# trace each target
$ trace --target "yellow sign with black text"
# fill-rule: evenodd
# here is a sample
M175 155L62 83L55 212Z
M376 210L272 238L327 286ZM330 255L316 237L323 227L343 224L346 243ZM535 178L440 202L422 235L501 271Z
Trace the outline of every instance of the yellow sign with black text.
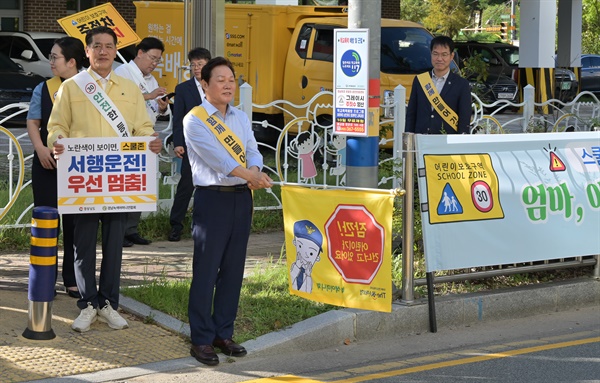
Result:
M122 17L111 3L106 3L57 20L66 33L70 36L78 38L86 45L85 40L86 33L95 27L104 26L111 28L117 36L118 41L117 46L119 49L142 41L136 33Z
M488 154L454 154L452 155L424 155L425 174L427 185L428 210L430 224L454 222L499 219L504 218L504 213L499 199L498 178Z

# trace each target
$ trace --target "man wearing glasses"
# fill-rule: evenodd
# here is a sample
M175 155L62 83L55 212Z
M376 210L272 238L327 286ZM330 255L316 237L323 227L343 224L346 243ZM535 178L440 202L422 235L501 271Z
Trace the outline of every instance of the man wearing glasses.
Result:
M169 113L168 103L167 99L163 100L162 97L167 94L167 90L159 85L152 73L156 67L162 63L162 55L164 51L164 45L159 39L152 37L145 37L136 47L136 57L128 63L120 66L113 71L118 75L131 80L137 84L141 91L146 102L146 108L151 121L154 125L159 115L165 115ZM151 241L140 236L137 227L141 216L141 212L128 213L125 235L123 242L123 247L130 247L134 244L143 245L149 245Z
M406 132L422 134L452 134L457 133L462 134L469 133L469 128L471 112L471 95L468 81L450 70L450 65L454 57L454 44L451 38L444 36L436 36L430 43L432 70L416 76L413 82L406 115Z
M152 153L159 153L162 147L162 143L154 129L146 111L145 102L136 84L115 74L111 69L117 52L117 36L110 27L101 26L91 29L86 36L86 54L90 62L90 68L64 81L57 93L48 124L48 147L53 147L55 158L59 161L66 148L60 138L80 138L93 137L101 141L105 137L128 137L151 136L155 137L148 145ZM71 326L74 331L87 332L96 320L107 323L111 329L123 329L128 327L128 323L117 311L119 304L120 274L122 259L122 242L127 217L125 212L101 212L74 214L73 223L73 243L75 254L75 276L80 295L77 305L81 312ZM98 281L96 277L96 245L99 226L102 222L102 257ZM114 107L110 109L98 108L94 98L97 94L103 97Z

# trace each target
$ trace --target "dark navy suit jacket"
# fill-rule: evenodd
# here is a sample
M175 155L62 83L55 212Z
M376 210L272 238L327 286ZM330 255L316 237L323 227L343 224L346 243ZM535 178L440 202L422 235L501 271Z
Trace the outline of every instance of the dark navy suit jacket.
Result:
M443 87L440 95L446 104L457 114L459 119L457 133L449 124L448 125L436 111L432 110L432 105L429 101L422 88L417 77L414 78L407 110L405 131L421 134L439 134L470 133L469 127L471 112L471 96L470 87L468 81L455 73L450 72Z
M185 146L185 143L183 131L183 119L190 110L194 107L200 105L202 101L194 78L193 78L177 85L175 89L175 93L173 119L173 142L175 147L180 146Z

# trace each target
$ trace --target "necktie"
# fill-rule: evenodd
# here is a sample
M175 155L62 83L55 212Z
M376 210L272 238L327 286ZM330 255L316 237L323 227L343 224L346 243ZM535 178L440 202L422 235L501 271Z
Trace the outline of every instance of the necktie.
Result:
M300 289L302 285L304 280L305 268L303 267L301 267L296 280L297 287L298 291Z

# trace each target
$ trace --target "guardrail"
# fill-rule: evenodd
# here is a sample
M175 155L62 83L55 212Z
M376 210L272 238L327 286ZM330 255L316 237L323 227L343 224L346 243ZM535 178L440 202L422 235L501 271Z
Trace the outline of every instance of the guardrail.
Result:
M275 107L288 115L289 108L303 109L306 114L299 116L289 115L288 123L282 126L274 124L268 120L252 121L255 129L273 130L277 139L274 143L260 142L259 146L264 153L271 152L273 162L268 164L265 169L275 181L311 184L315 186L345 186L345 139L333 135L332 121L322 118L324 110L331 108L332 103L316 102L322 96L333 97L332 92L321 92L303 105L294 105L281 99L265 105L251 104L252 88L245 84L240 87L240 108L252 118L253 111ZM486 105L473 93L473 106L472 133L498 134L508 132L519 132L558 131L562 132L598 129L600 122L600 103L593 93L583 92L568 104L557 100L550 100L540 104L533 101L534 89L528 85L524 93L524 102L517 104L501 101ZM390 173L379 180L380 187L396 188L400 185L413 185L410 164L405 156L407 150L401 146L406 112L406 91L401 85L394 90L394 99L381 105L384 117L380 122L381 131L389 133L380 139L380 146L391 149L391 156L380 160L380 167L390 167ZM496 266L494 270L483 270L436 278L437 282L457 281L501 274L508 274L570 267L595 265L594 276L600 276L600 268L594 258L582 258L572 260L546 261L542 264L521 266L507 265ZM29 139L26 133L10 139L16 143L7 146L7 169L9 182L9 202L0 211L0 218L9 211L18 193L28 187L31 181L24 178L15 184L14 178L15 164L14 153L20 151L19 140ZM319 173L312 177L303 177L301 152L298 137L304 132L313 139L313 155L318 157ZM408 285L402 289L405 301L411 301L414 294L414 287L424 285L425 279L413 279L411 247L404 247L404 270L408 273L402 276ZM163 177L163 182L170 185L170 198L159 200L160 207L170 208L174 192L174 177L177 167L167 145L158 159L170 164L170 175ZM18 216L14 222L1 224L0 228L29 227L31 220L26 217L34 206L31 202ZM268 202L256 207L257 210L282 209L281 200L272 189L257 192L266 193ZM0 125L28 110L28 103L20 103L1 108L0 112L12 109L17 110L0 121ZM521 113L513 117L506 117L501 114L508 108L519 108ZM22 175L33 155L18 160ZM412 212L405 210L402 218L412 220ZM408 179L403 180L402 172L403 166ZM412 196L414 191L407 189L407 196ZM535 113L547 109L552 113ZM171 127L170 123L163 133L168 133ZM404 227L413 226L409 222L405 222ZM584 97L593 101L581 102Z

